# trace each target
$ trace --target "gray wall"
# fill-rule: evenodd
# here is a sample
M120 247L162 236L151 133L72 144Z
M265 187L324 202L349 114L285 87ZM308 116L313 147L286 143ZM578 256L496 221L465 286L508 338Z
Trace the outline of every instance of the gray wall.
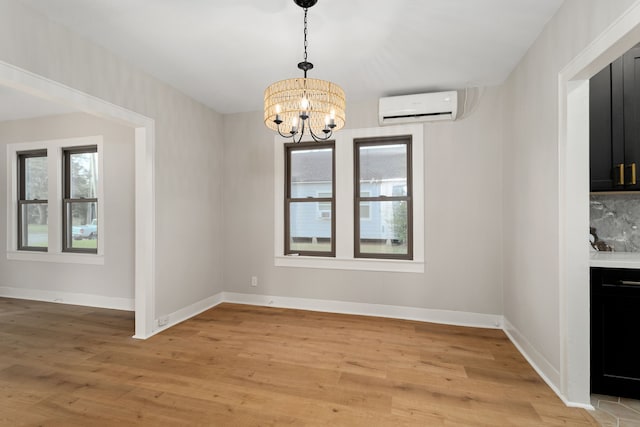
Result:
M484 90L478 103L468 117L455 122L426 124L424 128L425 148L425 274L389 273L274 267L274 134L265 127L260 112L229 115L224 118L225 164L224 179L225 239L225 262L224 279L226 291L293 297L298 297L452 310L491 314L502 314L501 182L502 143L500 120L502 105L497 88ZM348 105L348 128L377 127L377 101ZM259 276L258 288L250 287L251 275Z
M0 60L56 81L154 119L156 139L155 166L156 226L155 309L156 317L169 314L222 291L222 245L216 243L222 241L223 220L222 215L222 116L162 82L138 70L110 52L72 33L15 0L0 0ZM194 212L194 216L185 218L185 211ZM197 223L197 231L192 230Z
M134 299L134 129L83 113L78 113L35 119L0 122L0 164L6 165L6 144L97 135L103 135L104 171L99 171L104 187L105 202L103 206L106 220L104 257L105 265L94 265L44 262L11 261L6 258L6 245L0 245L0 286L40 291L77 293L118 298ZM3 191L0 200L0 224L6 224L7 219L6 196ZM7 173L0 173L0 189L7 189ZM6 225L0 228L0 242L6 242Z
M504 194L504 317L518 330L520 335L556 370L560 370L560 338L559 239L558 81L558 73L580 52L632 4L633 0L567 0L556 14L502 87L505 103ZM585 243L588 236L585 229Z

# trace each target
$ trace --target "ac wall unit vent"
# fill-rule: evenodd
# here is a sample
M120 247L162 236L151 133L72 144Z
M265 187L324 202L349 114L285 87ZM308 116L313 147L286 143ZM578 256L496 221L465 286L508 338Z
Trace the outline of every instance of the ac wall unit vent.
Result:
M457 116L457 91L447 91L445 92L439 92L409 95L388 97L379 98L379 124L384 125L449 120L455 120Z

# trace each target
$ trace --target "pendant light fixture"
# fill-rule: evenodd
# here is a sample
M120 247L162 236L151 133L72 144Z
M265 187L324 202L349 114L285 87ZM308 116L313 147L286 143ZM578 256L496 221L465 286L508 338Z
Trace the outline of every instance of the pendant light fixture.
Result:
M280 136L291 139L298 144L306 133L315 141L324 141L330 139L334 131L342 128L345 123L345 95L343 89L337 84L324 80L307 78L307 72L313 68L313 64L307 61L307 17L308 9L316 4L318 0L293 0L296 4L304 10L304 60L296 66L305 73L303 78L292 78L273 83L264 92L264 122L267 127L278 132Z

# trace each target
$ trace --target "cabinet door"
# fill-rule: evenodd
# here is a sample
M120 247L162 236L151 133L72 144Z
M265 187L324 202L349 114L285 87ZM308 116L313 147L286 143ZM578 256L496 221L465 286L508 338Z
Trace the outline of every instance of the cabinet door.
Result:
M625 189L630 190L635 190L640 189L640 47L634 47L623 56L624 66L624 130L625 152Z
M590 191L608 191L624 189L624 142L622 110L623 104L623 97L622 58L602 70L590 79L589 109L590 119Z
M640 270L608 269L593 268L591 272L591 392L596 393L640 399L640 349L636 341L640 325Z

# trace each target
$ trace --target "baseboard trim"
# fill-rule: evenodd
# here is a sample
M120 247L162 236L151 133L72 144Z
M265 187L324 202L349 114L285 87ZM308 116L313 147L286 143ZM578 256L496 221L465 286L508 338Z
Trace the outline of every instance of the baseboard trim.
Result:
M0 286L0 297L22 299L67 304L113 309L129 311L134 311L134 298L110 297L97 295L59 291L54 291L35 289L30 289Z
M507 336L522 355L543 380L562 401L566 406L580 408L590 410L594 410L593 406L586 404L569 401L561 391L559 386L561 377L559 371L541 354L533 347L520 331L511 324L507 318L503 319L504 325L503 330Z
M167 315L160 316L154 320L154 328L151 334L146 337L138 337L134 336L134 338L146 339L167 329L193 317L194 317L203 312L218 305L223 302L223 292L220 292L209 297Z
M371 316L447 324L462 326L502 329L502 316L489 314L433 309L414 307L339 301L303 298L224 292L223 298L224 302L305 310L335 313Z

